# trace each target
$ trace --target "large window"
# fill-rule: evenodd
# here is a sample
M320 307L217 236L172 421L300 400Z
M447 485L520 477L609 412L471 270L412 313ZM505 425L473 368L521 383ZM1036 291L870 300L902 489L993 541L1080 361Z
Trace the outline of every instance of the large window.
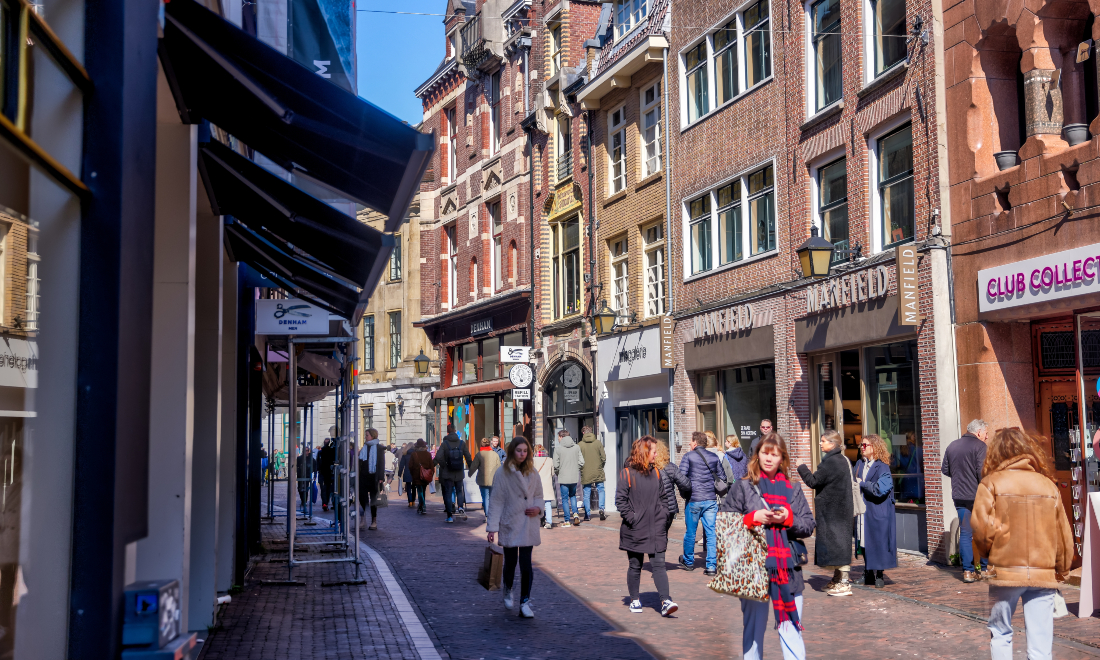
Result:
M661 128L661 87L659 82L642 91L641 107L642 121L643 159L644 160L643 177L647 177L661 170L662 137Z
M629 259L627 237L610 240L611 273L612 287L612 301L611 306L620 316L626 313L629 303Z
M500 371L500 338L490 338L482 341L482 380L490 380L502 377L503 375Z
M503 288L503 227L501 215L501 204L499 200L487 205L493 231L492 258L492 277L494 294Z
M474 343L466 344L461 347L462 373L462 382L467 383L478 382L478 372L479 344L475 342Z
M489 338L461 345L455 349L455 358L454 371L456 375L455 384L491 380L506 377L509 366L500 364L500 350L502 346L523 346L523 332L514 332L499 337Z
M711 269L711 220L710 193L692 201L689 207L690 211L691 263L691 270L693 274Z
M917 349L916 340L863 349L863 358L866 371L866 388L868 408L868 431L880 435L892 455L891 468L895 482L895 500L904 502L923 503L924 491L922 444L920 434L919 397L916 353Z
M746 64L745 68L746 88L750 88L772 75L770 11L769 0L760 0L743 11L741 15L744 27L745 59Z
M879 206L881 239L883 250L913 239L915 210L914 203L912 136L912 125L907 125L877 140Z
M389 369L396 369L402 360L401 314L400 310L388 313L390 350L389 353Z
M738 94L740 90L738 55L738 31L737 20L733 19L714 33L713 40L716 93L716 101L719 105L730 100Z
M446 301L451 309L457 307L458 280L457 273L457 250L456 229L456 225L451 225L445 228L444 236L446 244L445 246L447 257L447 297Z
M563 28L561 22L557 22L549 24L549 32L551 59L551 68L550 75L552 76L558 73L563 65L562 44L562 32Z
M664 240L663 227L660 223L644 228L642 232L645 252L645 317L659 316L665 314L665 285Z
M647 0L616 0L616 13L615 24L616 28L615 32L617 37L621 37L640 24L647 14Z
M367 315L363 317L363 334L364 342L363 363L361 371L366 372L371 372L375 370L375 319L373 315Z
M773 168L769 166L748 175L748 200L750 216L750 246L754 255L774 250L777 246L776 241L776 222L774 196L774 183Z
M737 435L745 452L749 452L751 440L758 431L760 422L764 419L775 420L777 408L775 376L775 364L762 364L723 370L720 373L720 386L722 417L721 437L728 435Z
M846 174L846 159L842 158L821 167L818 171L818 216L822 230L823 237L834 244L838 250L846 250L849 246L847 183ZM833 262L845 261L849 257L834 253Z
M562 181L571 176L573 171L571 131L571 119L568 115L562 114L557 117L556 124L557 176L557 181Z
M579 218L575 217L552 226L552 274L554 294L554 316L561 317L576 313L582 310L581 290L580 237Z
M458 147L456 109L454 106L444 111L446 127L445 127L447 139L446 152L446 160L444 170L442 174L448 183L452 183L457 181L457 153Z
M741 186L739 179L719 189L717 194L718 210L719 242L720 246L719 265L723 265L743 259L742 201Z
M609 113L608 120L609 137L608 150L609 164L608 168L609 194L615 194L626 188L626 155L625 106Z
M707 65L707 45L705 41L685 53L685 64L687 84L687 109L688 123L693 122L709 112L708 93L709 89Z
M906 58L906 0L871 0L872 19L873 25L872 29L875 67L874 72L876 76Z
M840 23L841 8L839 0L819 0L810 7L810 19L812 23L812 41L814 62L812 67L814 96L814 112L818 111L829 106L840 99L842 95L842 65Z
M399 281L402 277L402 257L401 250L402 246L400 233L395 236L397 241L390 256L389 263L389 281Z
M751 4L715 28L708 37L684 53L686 120L685 125L689 124L761 83L772 76L770 8L769 0L760 0Z
M489 147L490 155L494 155L500 150L501 136L501 128L502 116L500 104L501 104L501 70L490 75L489 84L490 126L490 132Z

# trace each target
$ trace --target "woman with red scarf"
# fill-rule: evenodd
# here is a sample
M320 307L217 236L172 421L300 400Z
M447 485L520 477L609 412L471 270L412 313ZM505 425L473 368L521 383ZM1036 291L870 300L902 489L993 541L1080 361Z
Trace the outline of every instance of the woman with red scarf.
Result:
M777 433L770 433L762 438L748 466L748 474L732 486L721 502L719 512L734 512L744 515L744 525L751 527L762 527L769 548L765 564L769 577L769 603L741 599L743 618L743 655L746 660L760 660L769 607L773 610L785 660L804 660L806 656L801 625L803 581L801 565L806 564L806 548L799 539L812 535L815 524L810 508L800 487L789 480L789 456L785 441Z

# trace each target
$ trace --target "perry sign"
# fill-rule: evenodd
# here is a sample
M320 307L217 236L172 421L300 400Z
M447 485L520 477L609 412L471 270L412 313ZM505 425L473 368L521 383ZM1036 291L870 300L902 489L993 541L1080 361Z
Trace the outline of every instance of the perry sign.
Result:
M299 299L258 299L256 303L256 333L263 335L309 335L327 335L329 331L329 312Z
M1030 304L1044 302L1091 293L1100 292L1100 243L978 271L979 312L990 312Z

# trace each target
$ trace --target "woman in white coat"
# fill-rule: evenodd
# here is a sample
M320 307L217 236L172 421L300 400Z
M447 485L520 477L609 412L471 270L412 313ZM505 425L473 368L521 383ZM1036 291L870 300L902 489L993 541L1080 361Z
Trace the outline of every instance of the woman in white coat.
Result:
M512 589L517 561L521 571L521 592L520 615L525 618L534 618L529 601L534 572L531 561L533 547L540 544L540 517L543 501L543 484L534 466L533 453L530 443L524 436L514 438L508 445L505 462L495 475L486 527L488 542L493 543L498 532L500 545L504 548L505 561L503 573L504 587L503 592L505 608L512 609L514 603Z

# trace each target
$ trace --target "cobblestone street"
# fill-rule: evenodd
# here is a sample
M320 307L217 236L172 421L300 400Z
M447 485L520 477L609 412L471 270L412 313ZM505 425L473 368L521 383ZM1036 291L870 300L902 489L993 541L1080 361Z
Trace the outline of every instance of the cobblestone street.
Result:
M669 570L671 591L681 610L671 618L661 618L648 572L642 582L644 614L631 614L626 607L625 556L618 549L618 515L567 529L543 530L543 543L533 553L536 570L532 601L537 618L527 621L502 608L499 592L488 592L475 581L485 547L483 514L472 504L468 520L446 525L439 497L430 498L428 516L417 516L394 491L391 506L380 510L378 531L363 531L363 562L357 579L350 564L312 564L295 569L295 587L276 583L287 580L282 524L264 524L266 554L255 556L246 586L223 611L203 650L202 658L435 658L467 659L602 658L740 658L741 619L738 600L711 592L702 571ZM850 598L829 598L821 591L828 577L810 566L803 618L809 658L988 658L988 632L985 627L987 586L962 584L960 571L935 566L920 557L904 555L882 590L858 587ZM1076 589L1063 590L1072 615L1055 621L1055 656L1059 658L1100 658L1100 619L1076 619ZM1017 611L1015 657L1026 658L1022 613ZM679 520L671 530L670 561L679 554L683 525ZM778 637L769 624L765 647L769 656L779 656ZM384 564L384 576L371 559L371 549ZM311 548L308 559L322 556Z

